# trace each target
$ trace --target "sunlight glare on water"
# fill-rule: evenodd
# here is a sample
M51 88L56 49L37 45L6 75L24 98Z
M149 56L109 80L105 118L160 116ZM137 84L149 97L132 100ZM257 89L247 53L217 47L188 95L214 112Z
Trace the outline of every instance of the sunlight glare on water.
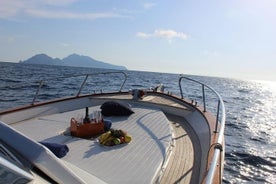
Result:
M256 155L265 155L269 156L275 155L276 141L276 136L275 138L276 130L276 123L275 125L276 119L276 82L270 82L265 81L260 83L262 87L259 92L259 102L255 103L249 110L254 114L252 117L248 126L251 131L251 140L259 142L260 143L250 144L250 148L249 152ZM267 181L272 181L276 178L273 175L263 171L261 172L258 168L255 174L262 175L267 178ZM266 160L271 162L271 158L267 157ZM250 172L254 171L253 167Z
M257 81L263 84L264 86L264 88L266 88L272 92L274 96L275 94L276 96L276 81Z
M250 109L254 114L251 119L252 121L249 126L253 133L258 134L256 135L260 136L261 140L265 141L268 143L274 143L275 145L276 140L275 136L276 130L275 121L276 123L276 82L266 81L262 81L261 84L262 84L262 88L260 90L258 95L260 96L258 102L253 105ZM271 135L268 138L267 135Z

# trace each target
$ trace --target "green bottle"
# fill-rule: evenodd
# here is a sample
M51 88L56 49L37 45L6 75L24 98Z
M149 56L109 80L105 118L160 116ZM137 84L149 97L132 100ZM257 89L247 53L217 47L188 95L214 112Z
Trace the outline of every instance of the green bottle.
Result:
M84 119L83 120L84 125L86 123L90 123L89 112L88 111L88 107L86 107L86 111Z

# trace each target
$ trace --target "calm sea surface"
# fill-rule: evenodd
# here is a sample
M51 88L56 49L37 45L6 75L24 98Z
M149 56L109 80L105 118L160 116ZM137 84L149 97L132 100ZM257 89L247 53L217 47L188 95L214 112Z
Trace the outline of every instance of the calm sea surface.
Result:
M268 82L258 82L221 78L194 76L189 76L211 86L220 93L225 102L226 110L226 127L225 131L226 153L223 183L275 183L276 179L276 83ZM30 103L37 89L39 80L65 76L100 72L108 70L85 68L36 65L32 65L13 63L6 63L0 62L0 111L9 108ZM128 75L128 80L124 89L125 90L137 88L147 89L161 83L165 84L165 91L169 91L179 96L178 81L179 74L151 73L152 72L125 71ZM63 80L47 81L42 89L38 100L43 100L58 97L68 96L76 93L80 85L81 77L76 81L71 79ZM110 81L104 81L99 77L88 81L88 85L83 89L83 93L108 89L112 89L116 90L117 79L122 79L114 76ZM194 86L188 82L186 84L193 89L191 92L183 90L187 97L198 100L200 104L199 94L192 92L197 88L201 86ZM207 94L207 98L213 99L213 97ZM94 89L95 85L103 87ZM210 106L214 104L210 103Z

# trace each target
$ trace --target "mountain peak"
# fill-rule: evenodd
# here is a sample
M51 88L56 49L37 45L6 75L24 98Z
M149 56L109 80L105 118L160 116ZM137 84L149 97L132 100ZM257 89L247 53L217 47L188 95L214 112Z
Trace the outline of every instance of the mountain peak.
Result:
M61 60L59 59L54 59L43 53L42 54L38 54L34 56L33 56L27 60L26 61L22 61L21 63L34 64L41 64L56 65L62 64Z
M43 53L39 54L38 54L30 58L30 59L35 58L42 58L53 59L47 55Z
M83 56L75 53L74 53L67 56L68 57L80 57Z
M100 61L98 61L88 56L79 55L75 53L72 54L62 59L56 58L54 59L45 54L41 53L43 54L38 54L24 61L19 62L21 63L38 64L55 65L70 66L81 67L85 67L100 68L109 69L126 70L126 67L122 66L115 65Z

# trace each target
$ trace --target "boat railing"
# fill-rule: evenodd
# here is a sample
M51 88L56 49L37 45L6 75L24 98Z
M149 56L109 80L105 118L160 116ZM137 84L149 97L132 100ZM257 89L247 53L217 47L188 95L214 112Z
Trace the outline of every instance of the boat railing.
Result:
M207 111L206 98L206 89L208 89L213 93L216 95L217 99L216 120L216 124L214 132L219 134L218 135L216 142L212 145L211 145L210 149L214 148L214 155L211 161L210 160L210 165L205 181L206 184L210 184L214 182L213 181L216 171L216 168L218 164L222 164L223 163L218 163L220 157L222 153L222 149L224 133L225 123L226 116L225 115L225 108L223 100L219 93L218 93L211 87L205 84L193 79L184 76L180 76L179 79L179 85L181 97L183 100L184 96L183 95L182 80L187 80L197 84L201 86L202 90L201 99L202 97L203 105L203 111L205 112ZM219 124L220 122L220 126L218 126Z
M118 91L121 92L125 84L127 79L127 75L125 72L119 71L112 71L110 72L105 72L93 73L87 74L71 75L59 77L44 79L46 80L40 80L39 82L39 86L36 91L36 92L32 101L32 103L33 105L36 101L40 93L41 89L45 83L46 81L61 80L71 78L84 77L84 78L81 83L80 87L77 89L77 93L74 95L77 97L80 95L83 89L86 84L89 77L91 77L103 75L117 74L121 74L123 77L122 83L121 83Z

